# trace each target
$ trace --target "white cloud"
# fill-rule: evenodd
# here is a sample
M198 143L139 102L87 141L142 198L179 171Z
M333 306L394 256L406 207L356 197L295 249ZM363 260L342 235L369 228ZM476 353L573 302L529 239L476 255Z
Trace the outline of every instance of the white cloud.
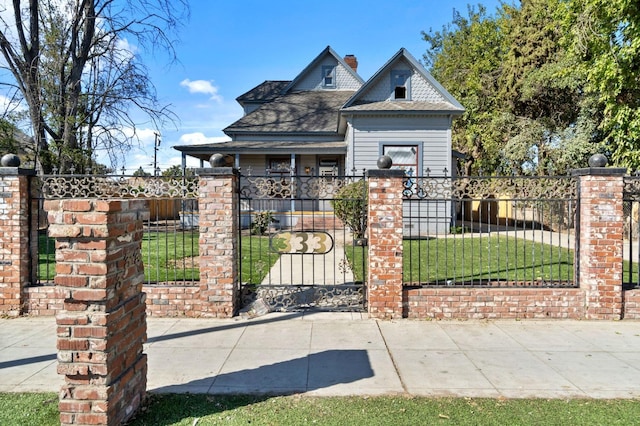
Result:
M116 48L121 51L125 51L127 52L132 56L133 56L138 53L138 49L139 50L137 46L133 45L125 38L126 39L118 39L116 43Z
M223 101L222 97L218 93L218 87L214 86L211 81L203 80L195 80L185 79L180 82L180 86L185 87L189 90L190 93L194 93L205 94L210 95L210 99L219 102Z
M203 133L199 132L190 133L181 135L178 142L178 145L206 144L211 143L217 143L221 142L230 141L230 138L226 136L222 136L206 137Z

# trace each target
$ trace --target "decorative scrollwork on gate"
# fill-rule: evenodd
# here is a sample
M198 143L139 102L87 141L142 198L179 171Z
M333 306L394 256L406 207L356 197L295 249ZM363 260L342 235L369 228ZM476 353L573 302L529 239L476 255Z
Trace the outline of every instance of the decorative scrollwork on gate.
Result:
M326 177L306 176L293 176L289 174L274 174L267 176L242 176L240 182L240 193L242 198L258 198L262 199L269 198L310 198L331 199L345 185L356 180L361 179L361 177L340 177L330 176Z
M364 306L364 286L360 284L345 284L343 285L319 286L311 286L293 285L287 286L263 285L246 287L241 297L243 306L247 306L256 300L262 300L270 311L292 311L309 308L352 311L357 310L362 310Z
M422 177L406 176L403 182L403 195L405 199L483 199L492 198L497 196L506 197L516 200L564 200L577 198L577 183L576 179L566 176L524 177Z
M72 175L45 175L40 178L39 186L44 199L94 198L103 199L110 198L198 198L198 177L138 177L116 176Z

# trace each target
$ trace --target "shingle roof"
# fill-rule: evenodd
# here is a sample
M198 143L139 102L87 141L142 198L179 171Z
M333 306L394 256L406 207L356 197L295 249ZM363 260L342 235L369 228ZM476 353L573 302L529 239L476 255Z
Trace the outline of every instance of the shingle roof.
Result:
M345 154L347 151L347 143L343 140L335 141L315 141L311 142L297 141L231 141L206 144L174 146L174 149L184 152L192 156L206 160L214 153L238 153L267 154L284 153L291 154L291 152L309 154Z
M236 98L239 103L250 102L268 102L280 96L283 91L291 82L290 80L285 81L275 80L267 80L245 93Z
M354 92L350 91L302 91L288 93L275 99L243 117L225 129L224 132L228 134L253 132L264 133L333 133L337 132L338 115L341 107Z
M404 111L402 112L413 111L418 113L439 112L457 112L461 113L465 110L447 102L433 103L435 102L413 101L380 101L378 102L357 102L350 106L341 110L343 112L362 112L366 111L371 112L385 112Z

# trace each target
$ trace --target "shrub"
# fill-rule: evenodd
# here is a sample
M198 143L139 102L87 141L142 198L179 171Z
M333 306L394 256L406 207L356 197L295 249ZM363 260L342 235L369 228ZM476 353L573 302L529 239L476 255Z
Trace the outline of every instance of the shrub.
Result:
M272 211L261 211L254 214L253 221L251 224L251 233L254 235L264 235L269 226L274 219Z
M354 240L364 238L367 226L367 211L368 205L367 192L367 184L363 179L343 186L335 195L335 199L331 201L335 215L347 225L353 233Z

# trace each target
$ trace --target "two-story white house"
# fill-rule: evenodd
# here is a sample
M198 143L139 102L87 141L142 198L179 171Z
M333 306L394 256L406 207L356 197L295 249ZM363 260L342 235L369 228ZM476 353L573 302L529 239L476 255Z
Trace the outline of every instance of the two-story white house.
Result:
M357 59L352 54L341 58L331 47L327 47L317 56L291 81L265 81L237 98L244 109L244 116L223 130L232 141L212 144L176 146L184 158L191 156L207 161L214 152L232 156L234 166L254 174L275 173L293 173L298 175L321 176L330 174L347 175L376 167L376 162L381 155L390 155L396 167L402 167L414 175L439 175L455 173L451 145L451 126L453 118L465 110L428 72L406 49L400 49L366 82L357 73Z
M223 130L232 141L205 145L175 146L182 153L184 165L186 156L200 158L202 166L215 153L226 155L229 163L240 169L243 175L269 176L266 193L274 196L257 206L252 204L252 209L286 212L313 210L331 210L331 205L316 193L307 192L301 184L292 189L290 176L295 175L300 182L306 177L362 175L365 169L376 168L378 159L383 155L391 156L394 168L402 168L411 176L450 176L456 173L456 158L452 150L451 127L454 118L465 110L406 49L400 49L366 82L357 73L357 59L352 55L341 57L328 46L291 81L265 81L236 99L244 107L244 116ZM411 220L406 233L416 235L434 231L433 226L440 232L448 230L455 213L451 202L436 203L428 210L438 218L438 225L427 225L430 220L421 213L418 220ZM404 210L413 212L413 201L406 201Z

